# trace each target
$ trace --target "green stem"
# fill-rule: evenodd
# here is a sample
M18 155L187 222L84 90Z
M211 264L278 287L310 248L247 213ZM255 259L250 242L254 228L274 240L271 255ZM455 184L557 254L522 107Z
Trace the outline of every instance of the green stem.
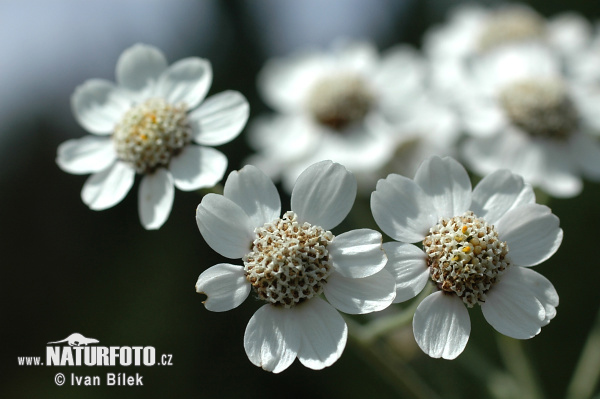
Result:
M515 379L511 374L499 369L491 362L475 347L471 346L459 356L455 361L463 367L466 372L484 382L491 396L500 399L509 399L519 397L520 391Z
M361 355L362 359L377 371L380 376L390 384L401 397L411 397L419 399L441 399L434 391L432 391L429 387L411 367L395 354L394 350L385 341L381 340L369 344L357 339L352 330L359 324L352 321L349 324L350 335L349 333L350 340L357 353Z
M423 298L429 294L432 287L428 286L409 306L397 313L376 319L364 325L359 324L350 317L345 317L349 328L349 337L351 342L363 359L377 370L383 378L387 380L396 391L403 396L407 394L414 398L432 399L440 398L403 360L396 355L394 349L390 347L384 337L388 333L409 323L412 319L416 308Z
M500 348L500 354L507 368L522 389L522 398L537 399L545 398L537 375L534 370L529 358L526 354L523 348L522 341L505 336L501 334L497 334L498 340L498 344Z
M595 323L584 345L578 362L567 390L567 398L570 399L590 398L594 389L597 384L600 373L600 310L597 315Z

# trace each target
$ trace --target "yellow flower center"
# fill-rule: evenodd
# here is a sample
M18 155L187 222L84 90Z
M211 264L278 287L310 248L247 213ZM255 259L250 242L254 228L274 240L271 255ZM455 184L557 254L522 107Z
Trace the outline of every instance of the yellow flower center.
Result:
M132 165L138 173L152 173L158 166L167 166L173 156L179 153L191 140L192 136L191 129L187 120L187 107L184 103L172 105L161 99L154 98L136 106L127 111L120 122L114 130L113 139L117 154L120 159Z
M458 295L468 307L472 307L476 304L485 302L487 292L510 265L507 255L509 250L506 242L500 241L494 226L487 224L483 219L479 218L470 211L461 216L450 218L442 218L438 224L430 229L429 233L423 241L423 246L426 253L431 278L437 285L440 290Z
M252 285L257 293L259 298L276 305L281 305L288 308L322 293L324 284L331 271L331 262L327 248L334 238L331 232L325 230L318 226L313 226L308 223L299 224L295 212L287 212L283 217L256 229L257 238L253 242L252 251L243 258L246 278Z
M533 137L543 137L555 139L565 139L577 130L579 124L578 115L563 82L557 79L531 79L517 81L504 87L500 93L500 102L511 121L518 127Z
M349 74L342 74L325 77L316 82L309 94L307 104L308 109L317 122L330 128L339 131L354 123L362 121L372 107L374 100L373 95L361 77L357 75Z

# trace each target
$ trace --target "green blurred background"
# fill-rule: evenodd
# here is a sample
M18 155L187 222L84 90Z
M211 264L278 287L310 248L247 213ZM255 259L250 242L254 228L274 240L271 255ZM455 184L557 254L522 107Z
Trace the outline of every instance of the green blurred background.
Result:
M240 1L48 0L0 0L0 252L2 257L0 398L80 398L131 397L280 398L284 397L337 398L392 398L400 395L389 381L349 343L341 360L323 371L308 370L297 362L279 376L268 373L249 363L242 344L246 324L260 303L252 298L233 311L217 314L206 311L193 287L200 272L224 260L205 244L195 223L195 210L201 194L177 191L171 217L159 231L143 230L137 217L137 184L123 202L105 212L90 211L78 196L86 177L67 174L55 166L56 148L61 142L87 134L72 118L69 99L75 87L90 78L114 79L114 67L122 50L140 41L161 48L170 62L189 56L207 57L213 64L214 80L209 95L228 89L241 91L250 101L251 118L268 111L256 92L255 76L269 56L281 56L306 45L326 46L337 36L371 40L382 50L402 41L418 47L427 28L446 19L448 9L459 3L451 0L254 0ZM566 234L559 252L537 270L552 281L561 296L557 317L535 338L523 344L531 356L548 397L562 397L600 303L600 264L597 259L600 185L587 182L581 196L550 203ZM455 361L434 360L423 355L414 344L410 327L392 336L407 362L441 398L486 398L488 392L470 368L482 355L499 368L501 364L494 332L476 308L470 311L473 326L468 349ZM172 367L18 367L17 356L44 356L47 342L62 339L74 332L98 339L104 346L151 346L174 357ZM144 375L144 387L56 387L54 377L57 372L104 376L108 372ZM571 9L594 21L600 18L600 2L587 0L539 1L527 2L546 17ZM229 171L239 168L250 151L243 135L219 149L229 156Z

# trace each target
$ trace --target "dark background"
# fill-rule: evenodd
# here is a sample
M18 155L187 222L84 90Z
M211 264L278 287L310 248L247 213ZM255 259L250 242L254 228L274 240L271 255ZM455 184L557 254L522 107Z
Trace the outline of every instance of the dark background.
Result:
M382 50L402 41L418 47L425 29L445 20L448 8L459 3L447 0L230 1L0 0L0 248L2 273L0 337L0 398L34 398L177 397L272 398L293 397L327 398L397 397L398 393L349 343L341 360L323 371L308 370L297 362L278 376L251 365L243 349L243 335L247 322L260 304L253 298L229 313L213 313L205 310L194 288L198 275L209 266L225 261L205 244L195 223L195 210L201 194L176 191L172 215L159 231L144 231L137 217L137 188L140 180L123 202L101 213L89 210L78 197L86 176L69 175L55 166L56 148L62 141L87 135L71 115L69 98L76 86L93 77L114 81L114 67L122 50L140 41L161 48L171 63L183 57L200 56L212 61L214 80L209 95L228 89L241 91L250 101L251 118L267 111L256 90L255 76L269 56L281 56L308 44L326 46L337 36L371 40ZM597 258L600 185L586 182L583 193L574 199L553 200L550 205L560 218L566 236L558 253L538 270L552 281L561 296L557 316L538 337L524 343L549 397L562 397L600 303L598 285L600 270ZM501 367L494 332L475 307L470 313L473 321L471 339L464 354L453 362L430 359L416 349L409 328L396 334L408 362L442 398L487 397L484 385L469 372L468 363L480 353ZM46 342L62 339L74 332L98 339L105 346L154 346L159 354L173 354L173 367L18 367L17 356L45 356ZM53 382L55 373L103 376L108 372L144 375L144 387L58 387ZM238 168L249 151L243 135L219 149L230 158L228 172ZM570 1L567 6L594 21L600 17L600 4L593 0ZM565 10L566 1L540 1L528 2L546 17Z

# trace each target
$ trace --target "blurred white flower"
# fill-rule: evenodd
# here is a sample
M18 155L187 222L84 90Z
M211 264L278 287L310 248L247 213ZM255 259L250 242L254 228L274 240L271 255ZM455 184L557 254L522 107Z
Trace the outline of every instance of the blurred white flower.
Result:
M329 231L340 223L350 211L356 195L357 185L353 175L339 164L323 161L310 167L300 175L291 195L291 211L280 217L280 198L272 181L256 167L250 165L230 174L224 186L224 195L207 194L197 208L198 227L204 239L218 253L228 258L243 260L244 266L224 263L218 264L203 272L197 281L196 291L208 295L204 305L211 311L227 311L240 305L247 298L253 286L258 298L268 302L253 315L245 331L244 344L246 352L252 363L276 374L290 366L296 357L308 368L321 369L334 363L341 355L347 341L347 325L335 309L352 314L362 314L381 310L390 305L395 296L394 279L384 268L387 259L383 251L381 233L367 229L354 230L335 236ZM323 293L328 301L318 298Z
M450 20L444 25L434 27L427 32L424 42L425 51L431 56L438 58L466 58L487 52L503 46L527 42L541 42L567 53L571 53L583 50L591 38L592 28L589 22L580 15L570 12L560 14L548 20L527 5L515 3L494 8L488 8L474 4L462 5L456 8L450 16Z
M281 178L285 188L289 191L298 175L309 165L327 158L343 164L356 175L360 183L364 175L373 174L392 159L398 146L419 138L423 130L430 131L424 125L433 121L441 126L436 132L444 130L448 124L448 113L436 106L424 90L425 66L418 52L403 46L395 47L380 56L372 45L367 43L337 41L329 52L313 50L294 54L288 58L274 59L268 62L259 75L258 86L266 103L279 113L257 119L250 124L250 144L259 152L247 161L263 168L274 179Z
M527 5L515 3L492 8L488 8L474 4L460 5L451 14L448 23L429 29L424 38L424 51L432 62L432 76L433 86L451 102L461 98L461 93L457 86L465 85L465 67L472 59L509 46L530 43L542 44L550 47L566 58L585 53L592 36L592 28L590 23L580 15L570 12L560 14L550 19L545 18Z
M75 174L93 173L85 183L81 194L83 202L95 210L107 209L121 201L132 187L136 173L143 174L138 195L139 214L142 225L147 229L159 229L169 216L174 198L174 186L185 191L213 186L223 178L227 165L227 156L209 146L227 143L238 135L247 121L249 110L248 102L240 93L233 91L222 92L203 101L212 82L212 70L209 61L197 57L182 59L169 67L161 51L151 46L138 44L124 51L116 64L116 83L93 78L76 89L71 99L72 110L78 122L92 134L79 139L68 140L58 147L57 165L64 171Z
M466 140L462 149L462 158L469 168L479 174L484 175L504 167L522 176L529 183L540 188L555 197L573 197L582 190L582 175L593 180L600 180L600 143L594 135L600 131L600 90L593 90L572 80L564 72L563 64L555 51L545 46L533 44L514 46L507 46L492 53L474 60L469 71L471 84L458 105L465 128L473 137Z
M553 255L561 244L563 233L559 226L559 220L548 207L536 204L532 188L519 177L505 170L497 171L487 176L471 192L471 184L465 169L452 158L433 157L422 164L413 180L393 174L379 181L371 199L371 208L376 222L384 232L398 242L384 243L384 249L388 257L386 268L396 276L396 303L413 298L431 279L437 289L420 303L414 315L413 328L416 341L423 351L432 357L454 359L465 349L470 333L470 318L466 308L479 304L487 321L500 333L518 339L527 339L536 335L555 315L559 300L553 285L544 277L528 268L544 261ZM422 242L422 249L410 243Z

